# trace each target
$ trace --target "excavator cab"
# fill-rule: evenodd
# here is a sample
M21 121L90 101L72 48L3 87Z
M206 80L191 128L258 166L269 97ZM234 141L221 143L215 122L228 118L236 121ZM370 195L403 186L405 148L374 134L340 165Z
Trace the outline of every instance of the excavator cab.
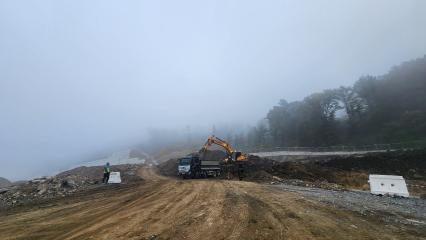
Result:
M230 156L231 156L231 159L230 160L234 162L237 161L238 161L239 157L240 159L242 155L242 152L235 151L233 152L232 152Z

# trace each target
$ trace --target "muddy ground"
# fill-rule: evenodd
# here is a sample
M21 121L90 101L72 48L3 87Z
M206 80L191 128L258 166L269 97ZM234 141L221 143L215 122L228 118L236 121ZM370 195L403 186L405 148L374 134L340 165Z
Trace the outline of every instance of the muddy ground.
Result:
M381 217L387 213L380 212L365 215L307 197L299 193L277 188L273 186L244 181L216 180L179 180L158 175L154 168L141 168L137 174L145 180L134 184L110 185L39 204L22 206L0 212L0 239L195 239L346 239L417 239L426 238L426 228L413 224L405 224L383 221ZM426 221L413 216L418 221Z

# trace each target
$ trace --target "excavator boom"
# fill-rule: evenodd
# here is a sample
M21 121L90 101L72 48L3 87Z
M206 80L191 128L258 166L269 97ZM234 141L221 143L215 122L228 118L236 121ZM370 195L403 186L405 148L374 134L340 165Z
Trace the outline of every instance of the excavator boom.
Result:
M211 145L215 144L224 148L228 156L224 161L226 162L230 160L233 161L246 161L248 156L240 152L234 150L230 144L224 140L221 139L213 135L210 136L209 136L206 142L200 151L200 153L202 153L206 151Z

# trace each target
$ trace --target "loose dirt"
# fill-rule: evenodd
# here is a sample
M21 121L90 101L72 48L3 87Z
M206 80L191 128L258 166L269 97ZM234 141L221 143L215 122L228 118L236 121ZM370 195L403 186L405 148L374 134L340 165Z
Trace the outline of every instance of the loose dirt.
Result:
M335 189L348 189L369 190L368 178L369 174L400 175L405 178L411 195L426 198L426 150L417 150L395 151L380 153L370 153L363 155L338 156L315 158L299 159L293 162L289 161L285 162L277 161L256 156L251 156L247 164L247 170L245 176L245 180L265 182L276 181L276 177L289 180L296 179L304 181L311 185L319 187Z
M0 212L0 239L198 239L334 239L415 239L426 238L425 230L420 227L387 223L374 216L364 216L356 212L342 209L304 197L300 194L252 182L220 180L177 180L158 175L154 168L141 168L137 173L145 180L136 184L110 185L90 191L76 194L66 198L32 206L19 207Z

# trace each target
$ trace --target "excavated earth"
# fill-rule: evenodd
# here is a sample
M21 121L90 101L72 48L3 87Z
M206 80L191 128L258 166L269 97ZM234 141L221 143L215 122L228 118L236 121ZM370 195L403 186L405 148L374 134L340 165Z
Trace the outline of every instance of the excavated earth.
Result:
M119 185L109 185L77 192L64 198L51 199L42 203L22 205L7 209L0 210L0 239L175 239L317 239L426 239L425 219L420 215L405 213L399 214L410 220L406 223L384 220L393 213L394 209L380 208L380 211L370 211L362 213L311 197L295 189L244 181L204 179L190 180L182 180L159 175L155 168L141 167L137 170L137 176L145 180ZM420 206L418 211L424 210L424 200L418 199Z
M409 193L415 196L426 198L426 150L408 150L380 153L372 153L364 155L336 156L328 156L314 159L310 158L293 162L282 162L255 156L249 156L249 160L245 165L244 180L265 183L290 183L294 185L309 187L316 187L335 190L342 190L353 189L369 191L368 174L402 175L406 180L408 185ZM160 173L166 176L173 177L177 177L177 171L178 159L172 159L160 164ZM213 151L208 153L208 159L223 159L224 153L220 151ZM237 179L235 174L230 177ZM228 178L230 175L222 176Z
M71 195L78 192L96 189L97 188L104 188L105 186L101 183L103 175L103 166L96 166L88 167L82 166L61 173L55 176L38 178L32 180L19 183L14 183L0 189L0 209L9 208L22 205L34 204L56 198L59 198ZM121 179L124 184L132 183L143 180L137 175L138 165L124 164L122 165L116 165L111 167L111 171L119 171L121 174Z

